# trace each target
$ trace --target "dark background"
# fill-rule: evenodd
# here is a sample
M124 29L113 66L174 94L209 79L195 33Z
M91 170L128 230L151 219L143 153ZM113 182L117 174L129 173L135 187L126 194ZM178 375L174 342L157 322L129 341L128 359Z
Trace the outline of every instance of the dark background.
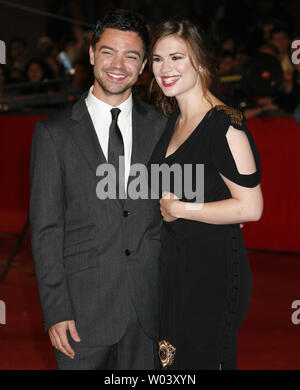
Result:
M272 15L286 22L296 31L300 31L300 7L299 0L281 0L277 1L265 0L172 0L76 0L69 1L63 0L12 0L10 4L18 4L72 18L79 19L87 23L93 24L108 11L116 7L132 9L142 13L149 23L157 23L172 15L179 15L197 19L200 24L210 27L217 38L226 32L233 32L243 36L253 33L263 19ZM71 31L71 25L9 6L0 3L0 38L6 42L15 36L23 36L33 51L39 36L47 34L58 40L65 34Z
M150 28L163 20L176 15L185 16L200 26L205 32L205 37L215 57L215 79L211 85L211 91L225 103L242 110L247 118L259 115L293 115L300 100L300 67L293 67L290 59L292 54L291 45L292 41L300 38L300 0L185 0L69 0L16 0L10 1L0 0L0 37L7 45L7 67L0 66L0 112L17 110L25 105L37 107L35 100L20 103L5 101L9 98L32 96L42 93L49 95L74 92L74 99L92 84L93 76L88 56L88 48L93 29L98 19L114 8L123 8L135 10L143 15ZM273 52L266 57L258 55L262 46L271 44L263 35L263 26L270 21L276 26L286 29L289 41L287 46L286 55L289 63L282 61L282 54L278 54L268 47L263 49ZM64 80L50 85L21 85L11 90L11 85L22 83L32 83L35 78L28 75L28 63L38 58L52 66L57 70L44 69L40 81L57 79ZM134 91L139 98L147 100L147 88L153 75L145 72ZM13 59L11 55L12 42L17 37L23 39L26 45L18 59ZM74 75L66 77L66 70L57 56L65 51L74 69ZM51 53L41 51L41 41L43 37L52 42L53 49ZM41 105L54 107L53 98L39 99ZM62 96L57 108L61 108L67 98ZM30 67L37 69L43 65L35 64ZM240 75L233 79L224 76ZM258 111L248 111L252 108L258 108ZM69 20L59 20L60 16Z

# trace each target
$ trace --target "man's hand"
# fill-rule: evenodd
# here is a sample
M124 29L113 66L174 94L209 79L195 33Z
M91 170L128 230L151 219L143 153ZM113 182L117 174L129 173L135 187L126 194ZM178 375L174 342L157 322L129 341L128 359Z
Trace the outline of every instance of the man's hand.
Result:
M51 340L52 346L69 357L73 359L75 355L74 351L71 347L68 341L67 334L67 330L69 330L71 336L74 341L79 342L81 341L76 328L74 319L69 321L64 321L56 324L51 327L48 332L49 336Z

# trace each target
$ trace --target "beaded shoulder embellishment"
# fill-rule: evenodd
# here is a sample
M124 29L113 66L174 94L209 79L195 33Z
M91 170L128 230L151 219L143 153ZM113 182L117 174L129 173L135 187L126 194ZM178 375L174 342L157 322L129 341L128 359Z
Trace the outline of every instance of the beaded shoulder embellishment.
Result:
M240 126L242 126L243 114L238 110L234 108L224 105L219 105L215 107L218 111L223 110L224 110L229 117L230 117L231 123Z

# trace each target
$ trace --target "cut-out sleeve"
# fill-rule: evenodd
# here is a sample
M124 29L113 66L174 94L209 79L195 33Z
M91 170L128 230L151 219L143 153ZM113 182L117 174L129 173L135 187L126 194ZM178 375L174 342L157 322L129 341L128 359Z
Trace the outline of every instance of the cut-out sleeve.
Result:
M212 161L218 171L224 176L233 182L241 186L251 188L256 186L260 183L261 177L260 160L259 153L252 136L246 124L241 112L232 108L225 106L217 106L217 119L214 127L212 131L211 144L211 151ZM226 136L228 130L231 125L236 129L244 132L248 139L254 158L256 167L256 171L251 174L241 174L239 172L229 146Z

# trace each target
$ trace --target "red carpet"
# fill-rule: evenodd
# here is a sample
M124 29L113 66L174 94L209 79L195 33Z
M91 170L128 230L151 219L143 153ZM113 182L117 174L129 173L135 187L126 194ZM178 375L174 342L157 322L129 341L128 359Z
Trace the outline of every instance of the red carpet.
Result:
M300 337L300 325L294 325L291 321L291 315L295 309L291 308L292 302L300 299L300 254L287 254L260 252L251 252L249 256L253 277L253 297L250 310L240 332L238 351L238 368L246 370L292 370L300 368L300 357L299 353ZM16 257L4 283L0 285L0 299L6 303L6 324L0 326L0 370L56 369L51 343L43 329L43 321L40 307L36 281L30 252L29 237L27 235ZM15 235L0 234L0 272L14 244Z

